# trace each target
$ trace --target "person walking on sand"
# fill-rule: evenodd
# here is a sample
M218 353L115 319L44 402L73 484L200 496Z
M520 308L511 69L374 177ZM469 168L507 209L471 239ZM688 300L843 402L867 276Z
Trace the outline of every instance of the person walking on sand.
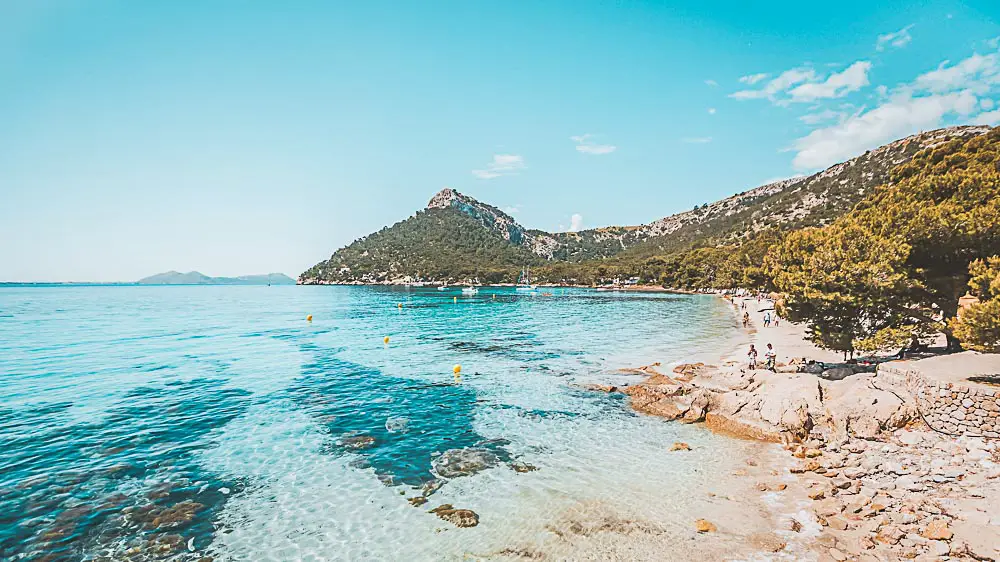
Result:
M765 352L765 368L772 371L772 372L776 372L776 353L771 343L767 343L767 348Z
M754 371L757 367L757 361L758 353L753 344L751 344L749 350L748 354L749 364L749 368Z
M770 325L771 319L770 312L766 312L763 319L763 323L764 327L769 327Z
M750 319L749 313L748 312L744 312L743 319L743 327L746 328L748 327Z

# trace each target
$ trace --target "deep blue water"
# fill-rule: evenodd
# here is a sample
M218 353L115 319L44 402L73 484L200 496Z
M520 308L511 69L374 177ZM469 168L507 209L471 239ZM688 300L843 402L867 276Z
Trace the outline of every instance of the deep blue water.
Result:
M570 457L601 456L610 431L644 431L650 422L629 412L618 397L583 391L572 383L606 376L610 370L656 360L673 361L712 351L734 329L733 317L713 297L658 294L624 294L556 289L551 296L516 294L510 289L483 289L476 298L437 290L352 287L114 287L2 287L0 300L0 559L51 560L197 560L209 553L217 559L374 559L386 541L437 541L414 524L379 535L393 517L436 519L402 501L436 478L433 460L448 449L481 448L495 455L494 479L506 478L512 463L571 465ZM474 483L490 481L481 474L445 482L440 494L488 504ZM526 494L563 485L554 472L543 471L501 484ZM353 521L352 514L376 504L386 521ZM574 479L614 477L592 461ZM319 528L315 511L326 510ZM580 494L568 486L560 496ZM329 544L351 544L339 552Z

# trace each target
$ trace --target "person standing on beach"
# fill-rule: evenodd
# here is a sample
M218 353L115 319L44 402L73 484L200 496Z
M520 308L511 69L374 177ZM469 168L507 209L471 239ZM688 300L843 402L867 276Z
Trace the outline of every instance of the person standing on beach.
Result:
M743 319L743 327L746 328L748 327L750 321L750 317L748 312L744 312Z
M753 344L751 344L748 354L749 364L749 368L754 371L757 367L757 359L758 353Z
M769 327L770 325L771 319L770 312L766 312L763 319L763 323L764 327Z
M771 343L767 343L767 348L765 352L765 365L767 369L773 371L771 372L776 372L776 353Z

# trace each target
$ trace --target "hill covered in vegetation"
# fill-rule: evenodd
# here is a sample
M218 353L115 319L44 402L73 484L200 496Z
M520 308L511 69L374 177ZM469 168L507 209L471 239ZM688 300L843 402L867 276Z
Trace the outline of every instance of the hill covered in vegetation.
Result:
M448 188L435 195L424 210L405 220L355 241L300 275L299 283L397 283L415 280L457 282L477 280L484 283L513 282L523 266L531 266L538 281L597 284L618 277L640 276L645 282L662 282L674 287L731 286L760 281L762 255L775 233L828 224L847 212L878 186L889 182L892 169L910 161L918 152L958 139L969 139L985 134L990 128L969 126L935 130L904 138L812 175L774 182L643 225L602 227L575 232L551 233L525 228L504 211ZM737 260L738 275L725 267Z

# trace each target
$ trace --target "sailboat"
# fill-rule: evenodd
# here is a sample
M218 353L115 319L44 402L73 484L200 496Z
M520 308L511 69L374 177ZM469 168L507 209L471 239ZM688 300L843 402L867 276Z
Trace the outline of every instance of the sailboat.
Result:
M521 275L518 280L515 290L518 291L527 292L531 291L532 292L536 290L538 286L530 284L530 271L527 267L522 270Z
M474 286L471 286L467 287L463 287L461 291L463 295L474 295L478 294L478 289Z

